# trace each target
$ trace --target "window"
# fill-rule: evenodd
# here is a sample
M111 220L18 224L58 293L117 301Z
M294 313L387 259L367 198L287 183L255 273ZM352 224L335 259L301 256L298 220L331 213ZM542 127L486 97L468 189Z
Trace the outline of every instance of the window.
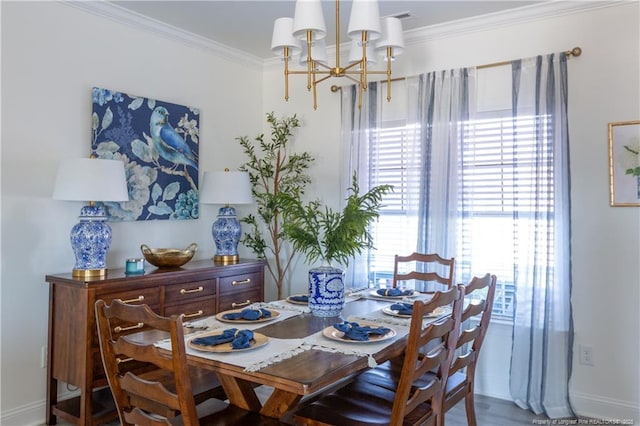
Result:
M494 317L509 319L513 316L514 288L514 245L531 246L536 229L523 229L523 224L516 227L514 217L522 218L540 216L552 221L553 185L546 173L539 177L533 173L535 163L541 163L549 172L553 169L552 153L545 147L535 146L534 132L549 128L548 118L531 116L514 121L509 111L492 111L466 123L459 164L458 235L456 259L456 282L468 282L474 274L490 272L499 278L493 312ZM394 192L386 197L379 221L372 228L376 249L370 256L371 273L370 285L384 285L389 283L393 273L393 258L396 253L412 253L417 245L417 215L412 210L409 200L417 198L419 179L414 153L405 147L412 146L416 128L400 120L385 121L374 137L370 151L371 176L376 176L377 183L394 184ZM546 188L545 197L533 199L533 186ZM545 263L550 266L553 262L551 253Z

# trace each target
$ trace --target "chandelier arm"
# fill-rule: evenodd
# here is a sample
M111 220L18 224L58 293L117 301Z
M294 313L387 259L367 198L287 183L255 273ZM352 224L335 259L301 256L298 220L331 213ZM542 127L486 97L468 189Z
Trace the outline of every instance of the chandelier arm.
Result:
M306 35L307 41L307 88L309 92L311 89L312 81L311 83L312 66L313 68L312 59L312 53L311 49L312 41L312 33L311 31L307 31Z
M387 47L387 68L386 72L387 76L387 101L390 102L391 98L391 67L392 49L391 47Z
M313 73L313 101L314 111L317 110L317 88L316 73ZM328 76L324 78L329 78L329 76Z
M332 77L332 75L330 74L316 81L314 79L314 84L317 84L322 82ZM315 78L315 73L314 76Z
M288 77L289 73L288 65L289 57L289 47L285 45L284 50L284 63L285 61L284 68L285 90L285 101L289 101L289 81Z
M360 74L363 72L360 70L352 71L348 71L351 69L359 65L360 65L361 62L355 62L351 64L342 69L344 75L345 74L347 73L352 74Z
M367 89L367 61L366 52L368 37L367 31L362 31L362 53L361 66L362 72L360 76L364 91Z

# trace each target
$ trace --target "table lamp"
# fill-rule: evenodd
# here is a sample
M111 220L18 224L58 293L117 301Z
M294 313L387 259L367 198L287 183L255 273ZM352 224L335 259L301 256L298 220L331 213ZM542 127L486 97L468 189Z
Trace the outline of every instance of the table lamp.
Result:
M80 222L72 228L70 239L76 262L72 272L73 276L83 278L107 275L106 258L112 238L111 229L106 222L107 216L103 207L95 205L95 201L107 201L120 202L129 200L124 163L118 160L83 158L63 160L59 165L54 188L53 199L71 201L88 201L89 205L82 207L79 218Z
M200 201L204 204L225 204L219 209L217 220L212 223L212 235L216 248L216 252L213 258L214 262L225 264L237 263L239 259L237 247L241 237L241 226L236 217L236 210L229 204L249 204L253 202L251 185L248 173L226 169L224 171L206 172L204 174L200 196Z

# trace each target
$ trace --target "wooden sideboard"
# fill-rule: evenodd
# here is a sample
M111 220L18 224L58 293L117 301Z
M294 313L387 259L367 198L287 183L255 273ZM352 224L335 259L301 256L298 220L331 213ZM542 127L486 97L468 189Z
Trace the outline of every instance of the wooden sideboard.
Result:
M238 264L224 265L217 264L210 260L190 261L181 268L160 269L147 265L145 275L126 275L124 269L110 269L106 277L84 278L75 278L71 274L47 275L46 280L49 284L49 313L47 379L47 424L56 424L57 418L80 425L100 424L118 418L103 370L96 331L94 305L97 300L102 299L109 303L114 299L120 299L129 303L145 303L160 315L183 315L185 322L226 310L243 307L264 299L264 262L260 260L241 260ZM78 388L80 396L58 400L58 382L66 383L67 387ZM137 325L123 324L121 332L132 332L140 330Z

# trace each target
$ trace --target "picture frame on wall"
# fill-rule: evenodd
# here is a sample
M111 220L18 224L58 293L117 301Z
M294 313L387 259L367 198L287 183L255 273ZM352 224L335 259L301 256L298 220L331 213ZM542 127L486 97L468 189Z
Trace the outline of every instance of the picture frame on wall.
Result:
M114 159L124 161L130 200L125 202L103 202L109 221L183 220L198 219L199 213L198 169L200 113L198 108L130 94L105 88L93 87L92 137L91 152L95 158Z
M635 121L613 122L608 124L609 154L610 194L610 205L616 207L640 206L640 119Z

